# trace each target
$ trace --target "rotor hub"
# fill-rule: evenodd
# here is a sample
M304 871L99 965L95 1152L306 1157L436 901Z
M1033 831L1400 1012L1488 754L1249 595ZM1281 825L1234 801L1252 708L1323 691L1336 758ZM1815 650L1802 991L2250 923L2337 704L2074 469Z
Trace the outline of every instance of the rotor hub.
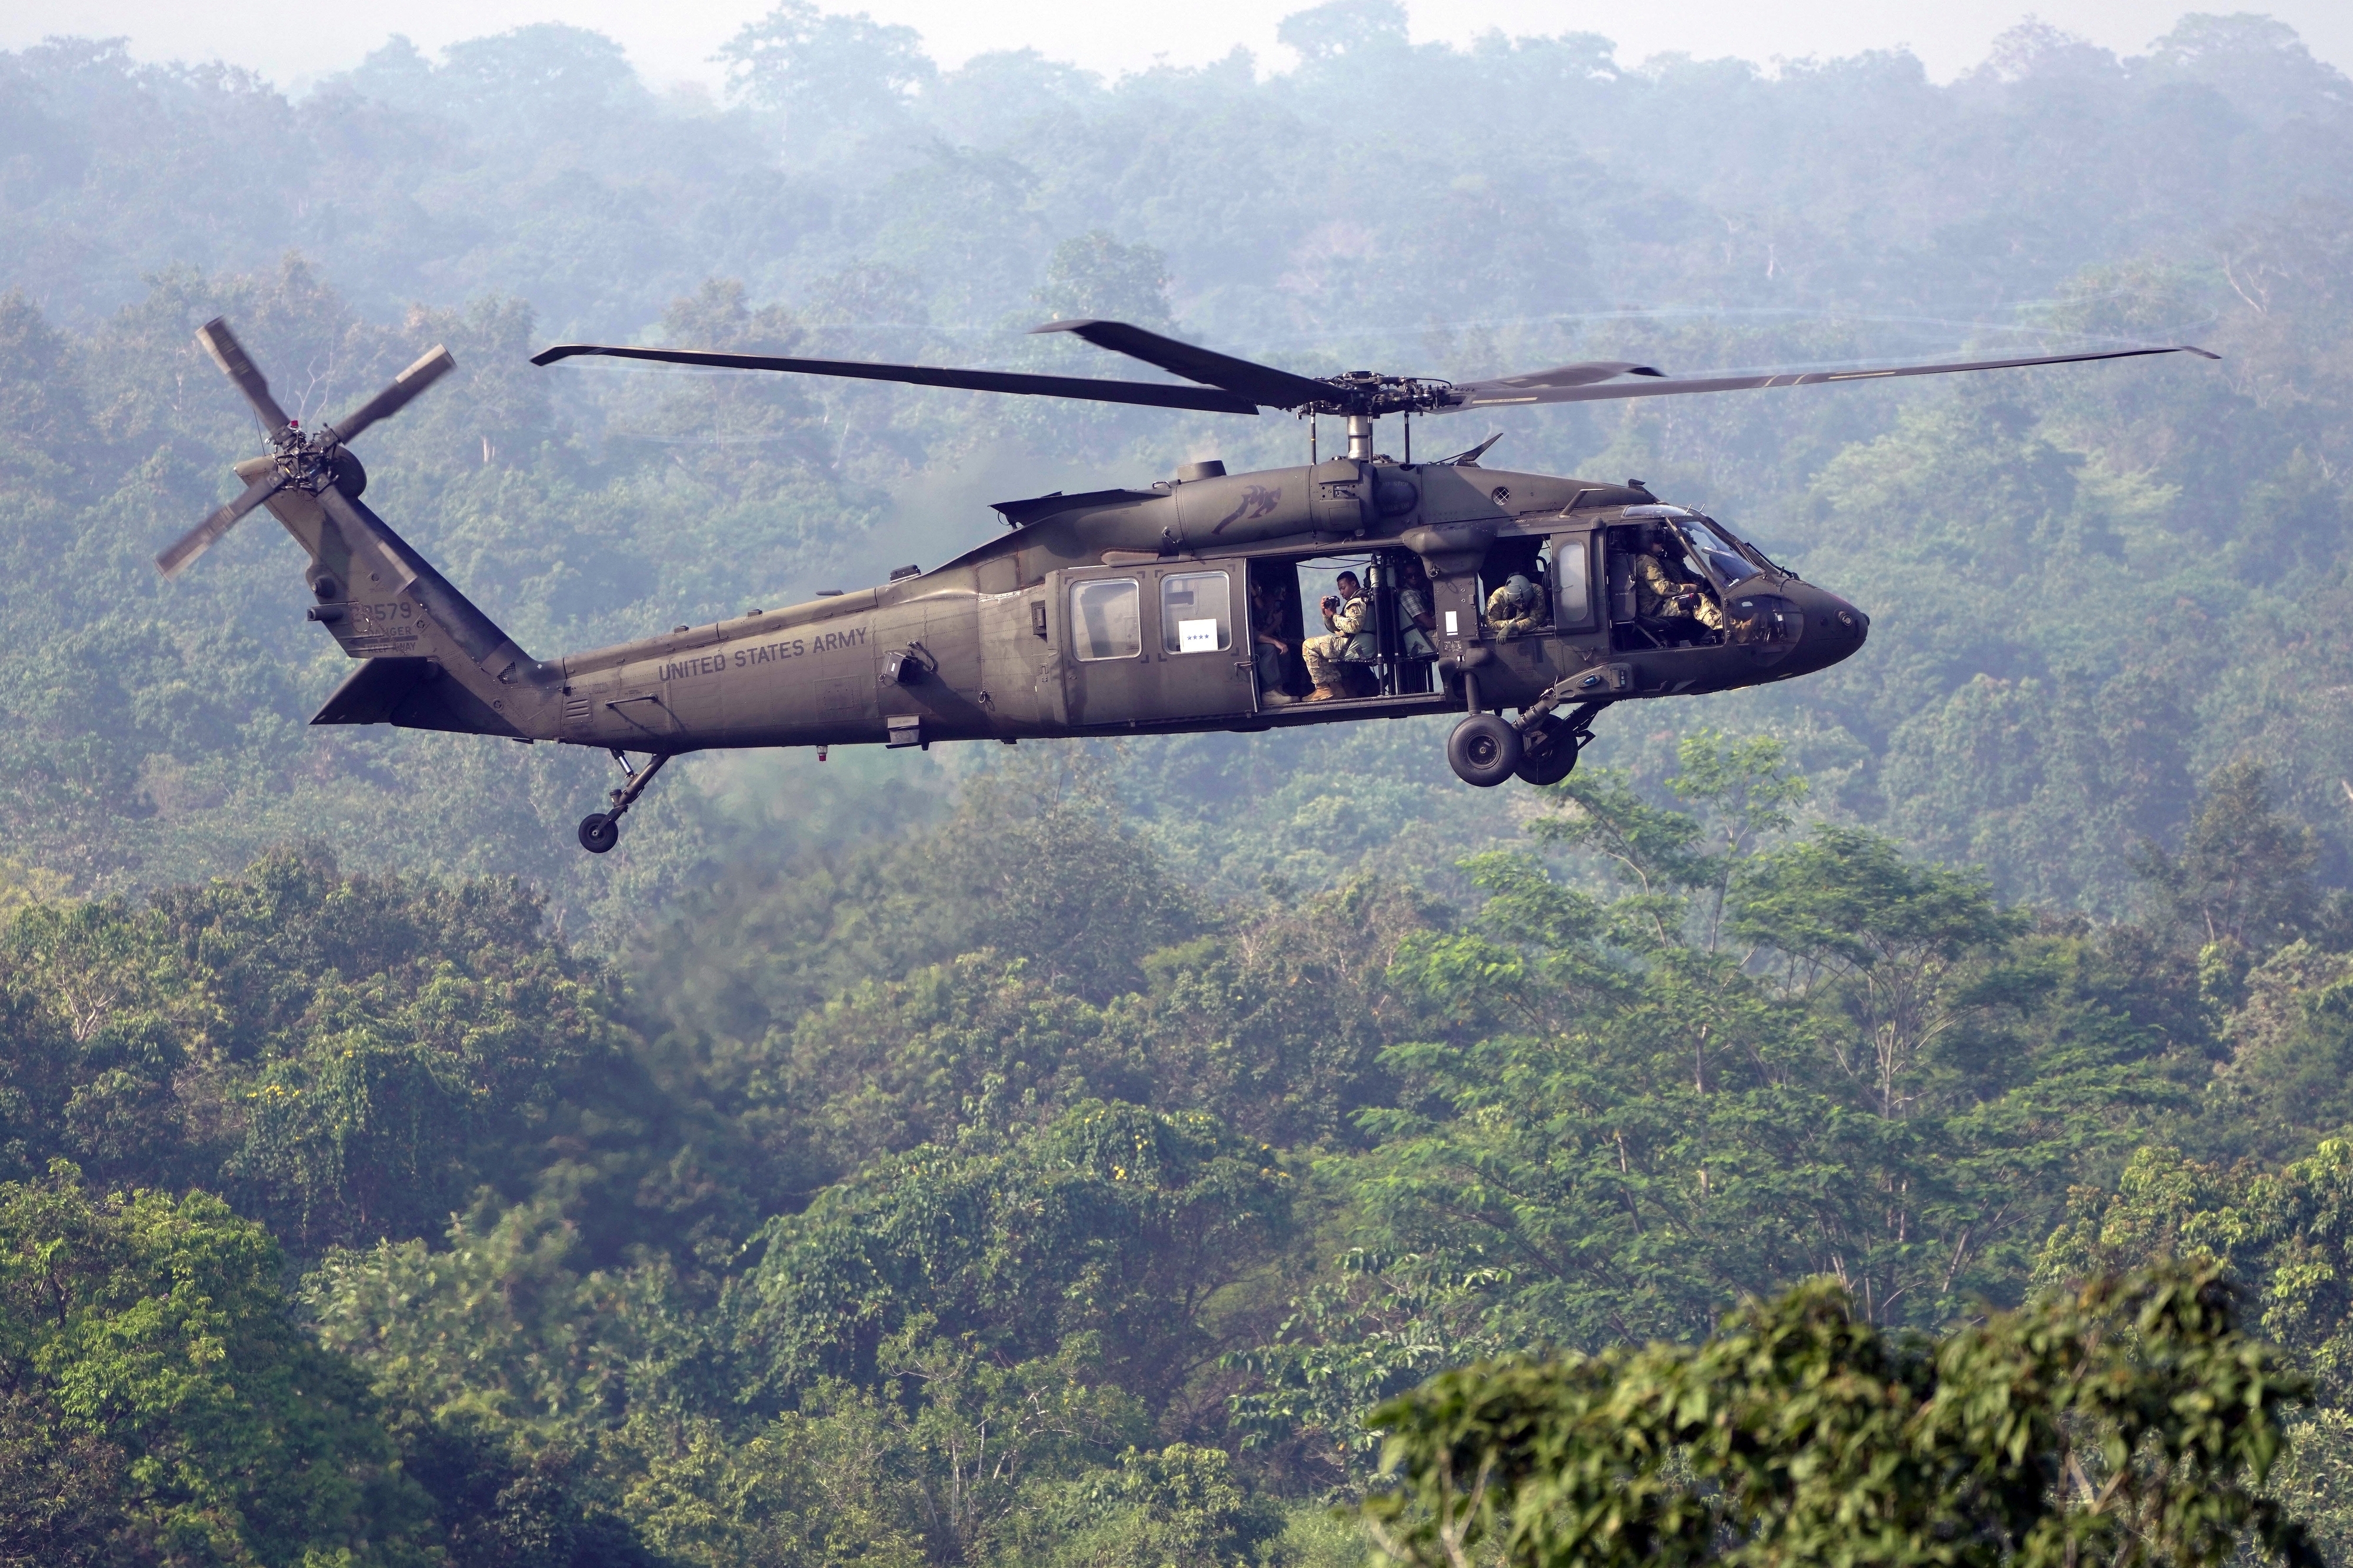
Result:
M288 488L297 489L315 496L335 479L341 443L322 432L303 433L296 422L290 421L288 425L271 435L272 459Z
M1388 414L1422 412L1452 406L1458 400L1451 382L1438 378L1394 375L1366 371L1356 371L1323 378L1321 384L1334 391L1330 400L1303 404L1296 414L1376 418Z

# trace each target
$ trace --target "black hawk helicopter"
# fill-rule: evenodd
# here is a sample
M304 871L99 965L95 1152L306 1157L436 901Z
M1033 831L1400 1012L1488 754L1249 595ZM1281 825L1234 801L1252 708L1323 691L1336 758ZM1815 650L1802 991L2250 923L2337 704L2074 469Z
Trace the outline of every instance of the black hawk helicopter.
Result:
M1864 643L1869 617L1836 595L1801 581L1714 518L1659 500L1646 487L1492 469L1480 461L1500 436L1432 464L1411 461L1411 417L1472 409L1773 388L2187 353L2218 358L2188 344L1844 371L1672 377L1649 365L1601 361L1465 384L1364 372L1309 378L1112 321L1064 321L1042 326L1173 373L1193 385L584 343L550 347L533 363L590 355L1246 415L1274 407L1310 418L1308 466L1234 475L1208 460L1147 486L997 503L1008 531L929 573L902 567L884 584L542 661L522 649L360 500L367 479L349 443L455 366L438 346L344 419L307 432L284 412L224 321L213 320L197 338L248 399L269 433L269 452L237 466L248 487L157 558L173 576L245 514L265 504L311 556L309 612L359 663L311 722L373 723L603 747L627 778L577 829L582 847L600 855L617 843L619 820L670 757L710 749L993 740L1240 731L1452 711L1449 763L1466 784L1556 783L1572 770L1595 717L1613 702L1715 692L1802 676L1846 658ZM1301 655L1313 632L1302 578L1319 586L1342 564L1356 591L1323 596L1312 692ZM1315 419L1345 420L1346 455L1316 461ZM1375 452L1375 421L1403 416L1406 461Z

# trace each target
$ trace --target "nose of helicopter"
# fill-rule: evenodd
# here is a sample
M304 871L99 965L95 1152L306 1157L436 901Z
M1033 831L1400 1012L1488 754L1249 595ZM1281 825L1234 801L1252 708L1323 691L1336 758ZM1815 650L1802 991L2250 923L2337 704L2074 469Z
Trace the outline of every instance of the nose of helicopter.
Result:
M1862 647L1869 634L1870 618L1863 611L1838 595L1808 584L1790 584L1784 591L1798 603L1806 621L1799 656L1809 670L1823 668L1845 659Z

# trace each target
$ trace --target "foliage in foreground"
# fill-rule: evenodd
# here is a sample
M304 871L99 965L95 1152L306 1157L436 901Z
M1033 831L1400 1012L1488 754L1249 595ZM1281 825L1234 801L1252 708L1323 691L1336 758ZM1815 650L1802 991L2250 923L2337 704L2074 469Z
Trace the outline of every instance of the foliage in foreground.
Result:
M2286 1415L2310 1398L2310 1384L2239 1328L2231 1291L2217 1271L2168 1268L2098 1282L1969 1324L1939 1342L1886 1333L1858 1317L1847 1294L1823 1280L1738 1310L1702 1345L1621 1350L1559 1362L1485 1363L1447 1373L1374 1415L1392 1430L1387 1459L1403 1484L1367 1507L1384 1550L1399 1561L1438 1568L1495 1561L1533 1568L1799 1563L2216 1565L2232 1560L2249 1538L2289 1564L2318 1562L2301 1529L2261 1488L2283 1453Z

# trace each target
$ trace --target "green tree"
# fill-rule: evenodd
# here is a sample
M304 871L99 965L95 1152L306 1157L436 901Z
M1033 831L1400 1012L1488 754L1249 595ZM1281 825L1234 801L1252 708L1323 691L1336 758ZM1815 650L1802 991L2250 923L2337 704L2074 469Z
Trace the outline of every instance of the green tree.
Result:
M2300 1525L2260 1489L2285 1451L2285 1425L2309 1389L2238 1327L2232 1294L2214 1271L2162 1270L2100 1282L1964 1326L1938 1342L1887 1334L1860 1320L1843 1292L1821 1280L1728 1314L1715 1335L1695 1347L1653 1346L1561 1362L1484 1363L1450 1373L1374 1414L1392 1433L1387 1458L1402 1485L1367 1505L1382 1548L1396 1560L1442 1568L1499 1559L1508 1563L1798 1563L2222 1564L2248 1545L2291 1563L2318 1562Z
M1099 1468L1050 1489L1043 1487L1007 1560L1049 1563L1055 1568L1218 1568L1251 1560L1280 1526L1280 1516L1267 1499L1251 1496L1227 1454L1216 1448L1173 1444L1158 1451L1126 1450L1114 1467Z
M6 1447L0 1466L17 1483L0 1495L0 1540L12 1560L251 1563L296 1567L324 1560L361 1563L419 1562L429 1541L423 1499L400 1470L363 1377L347 1359L314 1346L294 1323L281 1286L285 1260L266 1232L205 1194L91 1193L72 1166L59 1162L44 1182L0 1184L0 1430Z
M1133 1445L1145 1424L1135 1400L1103 1383L1082 1344L1036 1361L1011 1363L916 1323L881 1346L872 1384L821 1377L804 1390L799 1406L744 1435L713 1419L638 1412L603 1446L604 1460L647 1541L679 1561L709 1565L763 1563L954 1568L994 1561L1026 1561L1057 1537L1039 1528L1075 1476L1089 1476Z
M1045 279L1034 297L1036 304L1053 320L1110 318L1164 333L1174 329L1167 291L1171 280L1166 256L1150 246L1122 245L1110 232L1095 230L1059 244L1049 261Z
M1779 964L1783 994L1842 1016L1848 1024L1831 1046L1841 1069L1860 1084L1879 1116L1906 1117L1922 1089L1926 1056L1947 1036L2000 994L1967 983L1968 963L2024 933L2029 922L2021 913L1999 908L1982 878L1908 860L1887 840L1860 830L1824 826L1810 839L1764 856L1742 869L1733 931Z
M906 26L875 24L869 16L826 16L806 0L781 0L765 16L744 26L719 52L730 66L735 89L745 100L782 114L789 144L804 159L823 149L889 128L911 97L934 79L937 69L920 49L918 34Z
M1108 1378L1145 1399L1156 1415L1222 1349L1219 1292L1264 1267L1285 1240L1293 1181L1273 1149L1236 1137L1202 1113L1160 1114L1121 1103L1079 1102L1042 1127L1003 1126L986 1119L949 1147L925 1147L875 1162L819 1196L805 1213L771 1221L756 1238L763 1254L735 1291L750 1394L785 1399L824 1374L872 1382L882 1350L920 1317L1004 1362L1038 1362L1081 1336L1093 1336Z
M2178 855L2169 855L2154 844L2145 845L2137 867L2159 900L2163 915L2197 942L2264 953L2313 925L2318 902L2310 877L2318 852L2312 830L2284 817L2274 808L2264 767L2253 760L2241 759L2218 771L2206 782L2201 801Z
M2224 1164L2197 1161L2162 1144L2137 1151L2111 1190L2084 1187L2074 1194L2066 1224L2053 1231L2037 1264L2039 1277L2052 1283L2177 1259L2224 1268L2247 1296L2263 1333L2316 1380L2327 1403L2339 1408L2353 1401L2353 1141L2331 1136L2306 1157L2274 1167L2249 1160Z
M218 1189L305 1253L375 1237L432 1236L486 1184L518 1200L559 1167L576 1205L598 1208L598 1244L617 1252L646 1226L682 1252L744 1221L741 1195L709 1180L684 1125L648 1137L674 1115L698 1121L653 1086L617 977L599 963L568 952L543 930L541 900L512 881L346 877L318 852L273 854L239 876L167 891L143 909L114 900L30 904L0 934L0 1029L8 1030L0 1122L22 1174L61 1153L114 1182Z
M1366 1480L1377 1460L1382 1434L1366 1419L1373 1408L1441 1371L1503 1353L1502 1338L1483 1320L1482 1308L1510 1276L1492 1267L1463 1268L1457 1256L1388 1258L1356 1247L1337 1259L1336 1277L1321 1279L1294 1302L1269 1343L1228 1354L1227 1365L1254 1373L1257 1386L1230 1397L1234 1424L1246 1447L1282 1458L1284 1449L1305 1449L1303 1469L1326 1481Z
M487 1202L453 1219L438 1250L416 1239L329 1254L304 1279L301 1295L311 1328L322 1343L371 1369L380 1396L437 1419L460 1415L488 1421L493 1428L580 1444L638 1409L694 1412L724 1406L727 1383L717 1361L725 1352L665 1260L655 1257L613 1270L588 1267L577 1227L564 1217L561 1200L552 1195L501 1211Z
M1378 1142L1350 1170L1383 1247L1507 1275L1485 1312L1505 1342L1595 1347L1620 1339L1696 1336L1733 1300L1820 1273L1841 1278L1873 1321L1937 1323L1977 1291L2014 1290L2029 1248L2056 1222L2068 1184L2120 1155L2145 1109L2178 1099L2159 1038L2113 1016L2061 942L2029 945L2026 922L1973 877L1910 861L1875 836L1828 826L1796 842L1755 841L1787 816L1773 798L1722 807L1721 749L1703 743L1694 795L1722 812L1716 827L1641 799L1620 778L1587 780L1541 835L1605 853L1634 890L1609 903L1560 883L1535 860L1495 853L1464 867L1491 899L1470 930L1423 934L1401 943L1389 984L1421 1003L1434 1036L1390 1047L1383 1059L1409 1095L1361 1119ZM1710 889L1722 889L1723 920L1694 918ZM1722 935L1750 944L1739 953L1708 946Z
M316 1342L365 1370L397 1444L402 1470L426 1492L446 1549L464 1568L489 1568L512 1561L651 1563L643 1521L671 1504L625 1500L632 1477L643 1477L652 1450L697 1449L694 1435L727 1406L723 1350L663 1258L610 1270L585 1267L577 1231L553 1195L499 1213L487 1200L451 1223L442 1250L415 1240L331 1253L303 1280L301 1301Z

